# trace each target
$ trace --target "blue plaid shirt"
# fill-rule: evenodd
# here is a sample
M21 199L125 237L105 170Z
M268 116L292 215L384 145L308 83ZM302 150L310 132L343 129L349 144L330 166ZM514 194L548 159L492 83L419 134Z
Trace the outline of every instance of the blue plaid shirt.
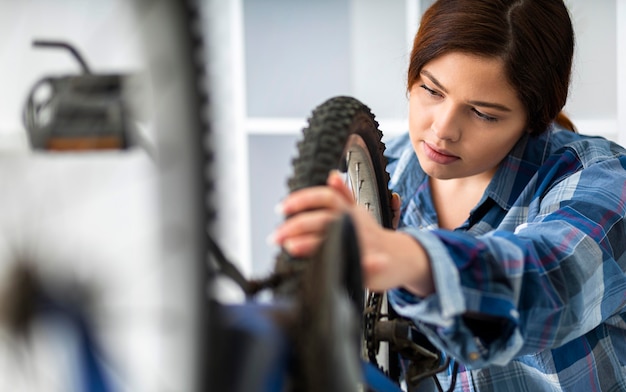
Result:
M420 241L431 258L436 293L421 299L402 289L390 290L389 297L392 305L399 314L414 321L418 328L433 344L460 364L455 391L626 391L626 197L626 149L602 138L585 136L554 128L539 137L524 136L502 163L480 201L464 224L453 231L439 229L427 177L420 167L407 134L387 142L388 169L391 175L390 188L399 193L403 201L400 228ZM444 390L450 382L451 367L438 376Z

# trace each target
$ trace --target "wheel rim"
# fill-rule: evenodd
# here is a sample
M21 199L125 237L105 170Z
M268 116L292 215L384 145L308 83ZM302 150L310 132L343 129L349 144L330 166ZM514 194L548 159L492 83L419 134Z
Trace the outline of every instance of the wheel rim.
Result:
M351 190L356 203L366 208L381 226L382 224L382 211L374 166L369 151L365 142L361 136L357 134L351 134L346 142L346 146L342 155L342 161L339 166L344 176L344 182ZM389 347L388 342L380 342L378 346L378 352L376 356L377 365L385 371L389 371ZM386 294L383 293L380 313L385 315L388 311ZM364 358L368 358L368 353L367 340L362 340L362 350ZM365 303L369 299L370 291L365 289Z
M380 197L377 186L375 170L372 160L365 142L359 134L351 134L347 142L345 150L342 155L345 165L340 166L345 169L344 176L344 181L352 191L354 197L357 203L363 206L372 214L379 224L382 224L382 216L380 202Z

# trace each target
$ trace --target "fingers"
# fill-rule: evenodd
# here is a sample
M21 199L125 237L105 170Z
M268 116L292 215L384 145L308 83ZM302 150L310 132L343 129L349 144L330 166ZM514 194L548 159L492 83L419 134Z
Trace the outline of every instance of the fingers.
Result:
M401 199L399 194L394 192L392 195L391 203L391 207L394 213L397 212L399 212L401 207Z
M295 257L304 257L312 255L324 238L328 225L342 213L350 208L351 202L345 199L345 195L329 186L321 186L303 189L292 193L282 203L280 210L288 218L277 228L271 237L271 241L282 247L290 254Z
M286 197L279 207L279 212L288 217L276 230L270 238L272 242L283 247L287 252L296 257L305 257L311 255L317 248L323 240L328 225L342 213L349 213L356 204L351 190L346 186L342 175L334 171L328 174L327 186L310 187L293 192Z
M398 226L401 213L401 199L399 195L400 194L394 193L393 192L391 201L392 217L392 227L396 230Z
M329 209L334 211L338 211L347 209L350 203L343 193L337 192L334 188L327 186L320 186L316 187L312 187L296 191L290 194L282 203L280 207L280 212L286 216L290 216L301 212L319 209Z
M282 246L292 257L309 257L319 248L324 238L316 235L306 235L308 236L303 236L291 238L285 241Z
M336 171L331 171L327 180L327 184L332 188L341 194L346 201L352 203L354 202L354 197L352 191L345 183L343 176L339 172L335 170Z
M329 223L333 221L338 215L328 210L316 210L303 214L295 215L286 220L274 233L273 238L277 244L282 245L288 240L300 236L310 236L314 235L321 236Z

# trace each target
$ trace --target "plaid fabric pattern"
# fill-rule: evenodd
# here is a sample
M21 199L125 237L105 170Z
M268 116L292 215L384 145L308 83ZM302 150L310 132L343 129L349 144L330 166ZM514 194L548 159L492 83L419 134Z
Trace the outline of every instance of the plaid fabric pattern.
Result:
M402 197L403 203L400 227L423 244L432 262L436 293L426 298L419 298L400 288L389 292L390 302L399 314L414 321L418 328L436 346L460 363L455 391L626 391L626 203L626 150L604 138L584 136L552 127L549 132L537 137L524 136L503 162L479 203L462 226L453 231L439 229L426 174L421 170L407 134L387 142L388 169L391 175L390 187ZM450 381L450 374L439 374L444 390Z

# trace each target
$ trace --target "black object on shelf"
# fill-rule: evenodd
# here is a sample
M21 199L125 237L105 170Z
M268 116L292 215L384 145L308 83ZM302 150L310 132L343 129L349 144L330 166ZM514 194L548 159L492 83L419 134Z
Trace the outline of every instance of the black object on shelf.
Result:
M124 74L96 74L92 72L78 51L68 43L60 41L35 40L32 44L36 47L67 49L76 59L82 67L82 74L44 77L35 83L28 96L23 111L23 119L31 147L39 150L72 151L126 149L132 146L131 128L128 106L124 99L124 84L128 76Z

